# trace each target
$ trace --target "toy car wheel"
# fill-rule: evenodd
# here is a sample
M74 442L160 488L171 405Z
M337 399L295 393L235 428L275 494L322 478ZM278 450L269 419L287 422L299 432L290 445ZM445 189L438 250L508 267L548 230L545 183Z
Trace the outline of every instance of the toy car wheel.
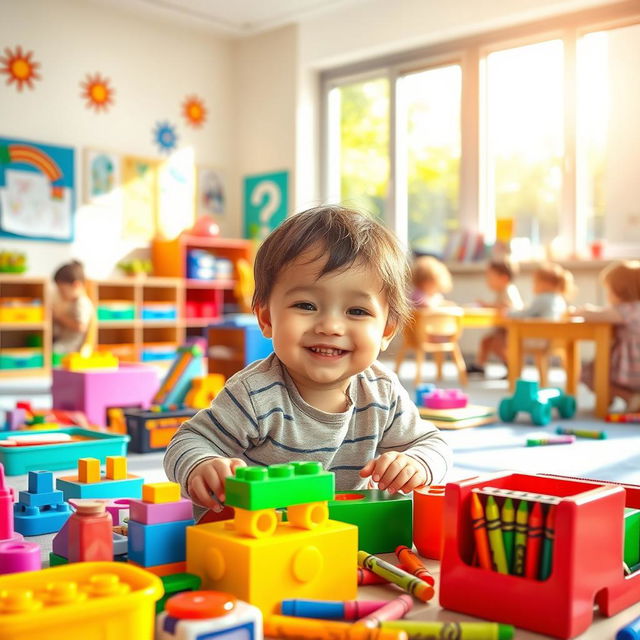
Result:
M539 425L547 425L551 421L552 415L551 409L551 405L547 403L537 403L532 407L531 412L531 417L534 424Z
M500 419L504 422L512 422L516 416L516 412L513 407L513 403L511 398L506 398L500 401L499 408L499 415Z
M558 412L562 418L571 418L576 412L577 406L576 401L574 397L569 395L565 395L561 400L558 406Z

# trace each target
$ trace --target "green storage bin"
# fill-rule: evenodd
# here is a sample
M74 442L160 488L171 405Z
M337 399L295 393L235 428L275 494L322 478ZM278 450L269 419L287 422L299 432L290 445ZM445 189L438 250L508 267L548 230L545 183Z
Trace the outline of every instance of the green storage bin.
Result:
M4 349L0 353L0 369L19 369L42 368L44 365L44 357L42 349L32 348Z
M135 320L135 309L134 305L130 305L99 305L97 309L97 314L98 320L106 321L123 320Z

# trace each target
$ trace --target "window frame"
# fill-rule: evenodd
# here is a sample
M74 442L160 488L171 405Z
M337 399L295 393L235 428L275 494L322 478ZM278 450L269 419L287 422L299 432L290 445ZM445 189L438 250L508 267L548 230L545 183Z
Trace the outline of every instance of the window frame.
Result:
M636 0L626 0L622 2L564 14L545 19L496 30L326 70L320 74L320 183L324 200L337 197L330 190L330 140L329 93L332 88L368 79L386 77L389 83L389 186L385 205L386 221L404 244L408 240L407 197L398 186L403 178L402 146L398 144L399 121L397 80L404 75L450 64L460 64L462 76L460 117L461 137L459 220L461 228L483 233L488 242L495 238L495 211L489 211L487 163L481 160L486 157L486 116L483 92L486 55L494 51L555 39L563 40L565 74L563 104L564 155L559 233L568 240L572 254L584 253L586 216L581 213L576 170L577 150L577 64L576 55L578 39L588 33L613 29L640 23L640 11Z

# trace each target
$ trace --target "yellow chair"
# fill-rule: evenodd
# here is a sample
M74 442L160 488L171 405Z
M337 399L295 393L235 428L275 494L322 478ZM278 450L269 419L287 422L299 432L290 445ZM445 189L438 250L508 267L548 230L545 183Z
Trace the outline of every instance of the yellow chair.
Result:
M466 366L459 345L459 339L462 332L462 324L463 310L458 307L444 307L436 309L415 309L412 320L404 330L403 341L396 358L396 371L397 373L408 349L415 351L416 367L416 385L420 383L422 367L427 352L433 354L437 369L437 381L442 380L442 368L445 353L450 353L458 371L460 384L464 386L467 382Z

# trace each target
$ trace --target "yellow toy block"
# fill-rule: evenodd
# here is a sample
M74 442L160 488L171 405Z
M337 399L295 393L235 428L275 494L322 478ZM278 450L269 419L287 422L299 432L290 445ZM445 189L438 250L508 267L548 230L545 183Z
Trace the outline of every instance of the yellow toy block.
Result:
M196 377L192 379L191 386L184 399L184 404L188 407L196 409L205 409L209 407L212 401L224 387L225 381L225 377L221 374L211 373L204 377Z
M83 371L93 369L117 369L119 365L119 360L109 352L95 352L87 357L79 353L71 353L65 356L62 360L62 368L71 371Z
M259 607L265 615L277 613L280 601L290 598L306 598L332 600L351 600L357 596L357 526L330 520L325 524L312 530L299 529L288 522L278 524L274 534L267 537L251 538L240 535L231 520L187 527L187 572L201 576L202 588L232 593L240 599Z
M144 502L152 503L156 504L161 503L177 502L181 499L180 490L180 486L178 483L170 482L162 482L160 483L156 483L144 484L142 490L142 498Z
M125 456L106 456L106 478L113 480L121 480L127 478L127 461Z
M100 461L95 458L82 458L78 460L78 482L85 483L95 483L100 481Z

